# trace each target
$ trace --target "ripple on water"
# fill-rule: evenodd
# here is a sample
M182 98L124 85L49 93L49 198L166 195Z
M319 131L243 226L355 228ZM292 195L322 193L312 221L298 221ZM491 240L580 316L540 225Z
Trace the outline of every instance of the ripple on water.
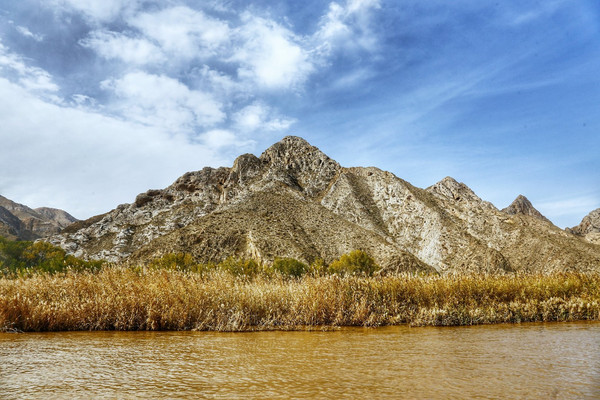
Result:
M184 332L88 332L0 334L0 394L9 398L88 397L118 397L291 398L515 398L600 399L600 323L561 323L553 324L498 325L449 328L425 328L391 327L375 329L343 329L331 332L273 332L239 333Z

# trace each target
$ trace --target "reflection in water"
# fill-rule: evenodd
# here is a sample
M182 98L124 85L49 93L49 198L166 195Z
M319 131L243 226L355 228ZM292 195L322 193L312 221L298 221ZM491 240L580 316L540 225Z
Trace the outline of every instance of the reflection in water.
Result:
M344 329L332 332L269 332L247 333L167 332L89 332L22 334L0 334L0 397L16 398L81 397L132 397L279 398L555 398L600 398L600 323L563 323L483 326L451 328L424 328L392 327L376 329Z

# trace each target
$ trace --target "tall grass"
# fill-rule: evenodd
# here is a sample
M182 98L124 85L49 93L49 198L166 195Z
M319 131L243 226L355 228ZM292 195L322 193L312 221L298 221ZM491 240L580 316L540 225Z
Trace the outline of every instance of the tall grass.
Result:
M279 276L236 276L225 271L215 270L202 274L186 271L146 268L106 267L97 272L70 272L52 275L41 274L13 279L0 279L0 329L30 331L92 330L199 330L234 331L284 329L305 329L309 327L344 326L376 326L398 324L427 325L465 325L510 322L600 320L600 275L577 273L549 275L459 276L416 276L406 275L369 277L348 275L308 276L290 280Z

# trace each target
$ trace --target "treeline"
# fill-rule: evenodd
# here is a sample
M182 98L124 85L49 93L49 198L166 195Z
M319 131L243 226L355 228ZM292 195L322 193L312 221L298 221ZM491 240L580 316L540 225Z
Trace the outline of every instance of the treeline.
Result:
M183 271L204 274L214 271L224 271L235 276L255 277L259 275L268 277L279 276L294 278L299 278L306 275L315 276L323 276L331 274L361 276L372 276L381 269L372 257L362 250L355 250L328 264L321 259L317 259L310 264L291 258L277 258L271 263L262 263L254 259L230 257L218 263L197 263L189 253L169 253L163 256L152 260L146 264L131 266L133 270L150 269L161 269ZM52 274L66 272L99 271L107 262L95 260L88 261L66 254L65 250L46 242L13 241L0 237L0 277L13 278L43 273Z
M325 263L323 259L316 259L310 265L293 258L277 258L271 263L261 263L252 259L230 257L218 263L197 263L189 253L169 253L148 263L148 268L173 270L194 272L202 274L212 271L224 271L236 276L246 276L251 277L259 275L270 276L278 275L286 277L298 278L306 275L315 276L323 276L332 274L347 275L372 276L381 269L372 257L362 250L355 250L343 255L329 264Z
M71 255L67 255L63 249L46 242L12 241L0 236L0 277L7 277L11 278L30 275L40 273L54 273L72 271L96 271L100 269L104 263L103 261L86 261Z

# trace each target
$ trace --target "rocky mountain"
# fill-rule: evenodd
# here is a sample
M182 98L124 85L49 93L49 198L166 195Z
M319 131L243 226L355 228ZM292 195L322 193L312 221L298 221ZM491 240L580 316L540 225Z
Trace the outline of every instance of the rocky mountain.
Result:
M20 237L21 221L4 207L0 206L0 236L8 238L12 240L16 239Z
M594 243L600 245L600 208L591 212L586 216L582 220L580 224L567 230L574 234L585 237L589 242Z
M504 212L511 215L528 215L545 221L550 222L546 217L541 214L538 210L534 208L531 202L523 195L519 195L510 205L502 210Z
M59 233L63 228L78 220L63 210L49 208L42 208L32 209L26 206L12 201L0 195L0 235L11 239L30 240L47 237Z
M556 227L546 220L526 213L512 214L498 210L492 204L481 199L465 185L449 177L426 189L418 188L392 174L373 167L345 168L299 137L287 137L266 150L259 158L249 153L238 157L231 168L207 168L185 174L165 189L148 191L137 196L133 203L120 205L110 212L72 225L48 240L77 256L88 258L102 258L117 262L142 262L170 252L189 252L200 262L218 261L230 255L252 257L267 261L286 256L310 262L319 256L328 262L353 249L364 249L388 270L435 270L442 273L472 271L476 272L582 270L600 270L600 248Z

